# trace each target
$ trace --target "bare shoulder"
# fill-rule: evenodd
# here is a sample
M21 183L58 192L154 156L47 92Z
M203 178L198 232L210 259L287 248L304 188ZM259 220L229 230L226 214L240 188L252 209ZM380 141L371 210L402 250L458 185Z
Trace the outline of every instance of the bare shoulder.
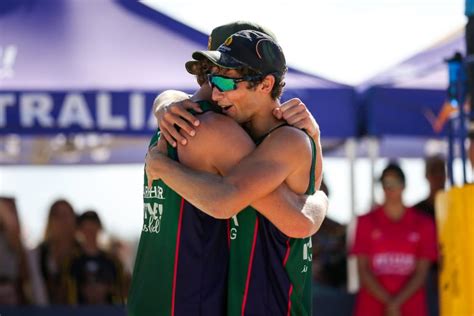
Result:
M239 125L232 119L228 117L225 115L217 113L210 111L209 111L202 114L198 114L201 122L200 126L201 128L201 124L204 128L212 128L217 126L222 127L228 129L237 127L241 129Z
M233 139L238 139L242 138L247 139L251 141L248 135L239 124L236 123L233 119L226 116L225 115L212 112L206 112L198 116L201 123L198 127L196 131L196 136L198 137L202 134L201 136L212 139L215 141L226 139L228 140ZM220 145L225 146L225 143Z
M267 136L262 144L266 143L281 147L281 150L289 149L294 150L306 150L311 149L311 141L309 136L303 131L297 128L289 126L284 126L279 128L278 128L272 132Z
M224 167L228 169L226 160L231 161L237 161L254 149L254 144L246 132L232 119L224 115L212 112L206 112L199 115L200 125L196 128L196 132L195 136L189 139L189 143L186 146L178 145L178 152L184 163L191 167L209 171L209 168L221 171ZM201 169L206 165L206 169Z

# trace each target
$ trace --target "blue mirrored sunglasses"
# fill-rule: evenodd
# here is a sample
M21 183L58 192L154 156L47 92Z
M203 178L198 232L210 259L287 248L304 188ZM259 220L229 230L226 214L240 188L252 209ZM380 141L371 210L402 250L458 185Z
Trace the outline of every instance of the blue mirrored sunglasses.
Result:
M253 81L257 80L261 78L261 76L246 76L239 78L231 78L219 75L211 74L209 74L208 77L209 82L212 88L216 87L220 92L225 92L235 90L237 89L237 83L245 81Z

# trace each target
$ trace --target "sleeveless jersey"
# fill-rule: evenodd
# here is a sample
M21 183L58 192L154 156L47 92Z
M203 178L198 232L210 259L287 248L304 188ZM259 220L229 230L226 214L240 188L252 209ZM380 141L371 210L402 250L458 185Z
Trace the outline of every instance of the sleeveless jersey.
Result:
M142 230L137 253L127 307L129 315L138 316L157 315L155 316L225 315L226 304L228 255L227 224L225 220L217 220L200 211L181 197L161 180L154 180L151 188L147 187L147 178L145 173L143 199L144 205ZM177 150L168 145L168 155L178 161ZM212 110L211 106L208 102L200 104L203 111ZM159 138L159 132L151 138L150 146L155 145Z
M312 297L311 293L312 255L312 249L311 238L296 239L288 237L280 231L267 219L250 206L231 219L229 232L230 244L228 311L228 316L255 315L277 315L311 316ZM314 182L314 172L316 161L316 151L314 142L311 138L312 150L312 159L310 181L306 194L311 194L315 193ZM261 139L259 144L270 132Z

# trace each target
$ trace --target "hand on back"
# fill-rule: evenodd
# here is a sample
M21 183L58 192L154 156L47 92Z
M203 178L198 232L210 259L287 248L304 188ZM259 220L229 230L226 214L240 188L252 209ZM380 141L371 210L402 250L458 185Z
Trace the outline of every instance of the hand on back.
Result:
M175 148L178 142L182 145L186 145L191 137L195 135L196 131L195 127L199 126L199 119L187 110L191 109L199 113L202 112L198 104L189 100L184 100L172 103L159 109L155 114L161 131L166 140ZM302 101L296 97L287 101L273 111L273 114L276 118L285 120L287 123L300 129L304 129L313 139L319 138L319 126L315 119Z
M162 134L171 146L176 147L177 143L184 145L186 145L190 137L194 136L196 132L195 127L199 126L199 120L187 110L191 109L197 112L202 112L202 111L198 104L188 99L177 102L174 102L162 107L154 113Z

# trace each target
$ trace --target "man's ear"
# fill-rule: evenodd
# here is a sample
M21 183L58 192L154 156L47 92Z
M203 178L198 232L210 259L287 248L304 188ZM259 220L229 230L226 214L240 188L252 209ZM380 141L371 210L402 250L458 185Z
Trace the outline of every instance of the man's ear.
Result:
M265 93L271 94L271 92L275 83L275 77L272 75L267 75L263 80L260 85L261 88L260 89Z

